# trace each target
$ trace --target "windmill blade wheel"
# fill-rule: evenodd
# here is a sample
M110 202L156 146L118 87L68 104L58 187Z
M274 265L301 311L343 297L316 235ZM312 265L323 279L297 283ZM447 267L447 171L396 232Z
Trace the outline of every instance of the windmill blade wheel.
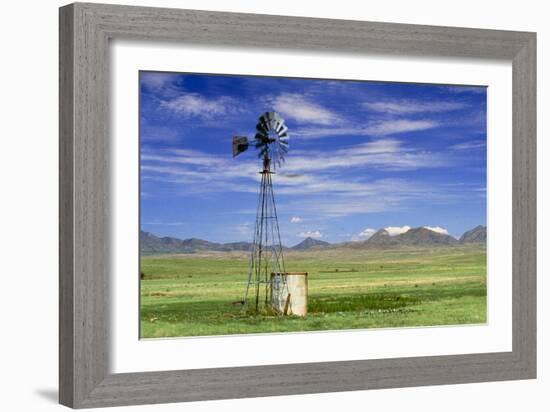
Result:
M286 153L288 152L289 142L288 128L285 124L285 120L276 112L266 112L260 116L256 128L256 148L260 150L259 157L264 159L264 163L271 164L275 168L284 163Z

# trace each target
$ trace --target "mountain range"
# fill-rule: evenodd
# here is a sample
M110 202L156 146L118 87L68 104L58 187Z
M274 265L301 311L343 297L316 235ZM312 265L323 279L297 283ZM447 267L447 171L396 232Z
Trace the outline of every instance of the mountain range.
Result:
M376 232L367 240L333 244L309 237L290 248L283 248L299 251L331 247L333 248L344 247L356 249L371 248L390 248L408 246L447 246L476 243L481 244L486 244L486 227L480 225L467 231L458 239L446 234L423 227L412 228L405 232L397 235L392 235L385 229L381 229ZM160 237L148 232L140 231L140 252L146 254L169 253L190 253L216 251L222 252L239 251L249 251L252 244L248 242L217 243L195 238L181 239L170 237Z
M191 253L203 251L246 251L250 250L251 243L247 242L217 243L195 238L185 239L184 240L172 237L160 237L148 232L140 231L140 251L143 253Z

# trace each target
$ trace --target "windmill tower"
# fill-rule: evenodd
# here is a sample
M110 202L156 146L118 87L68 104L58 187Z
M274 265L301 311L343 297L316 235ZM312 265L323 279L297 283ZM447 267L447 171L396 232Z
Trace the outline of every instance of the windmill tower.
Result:
M280 167L288 150L289 138L284 120L277 112L267 112L260 116L256 129L255 142L255 148L259 150L258 156L262 161L262 165L259 194L253 239L253 243L250 255L248 278L244 301L245 305L257 311L262 307L267 308L272 296L272 287L276 287L278 292L277 296L284 296L280 291L286 287L285 266L272 182L272 176L276 167ZM235 136L233 140L233 158L248 149L249 143L246 137Z

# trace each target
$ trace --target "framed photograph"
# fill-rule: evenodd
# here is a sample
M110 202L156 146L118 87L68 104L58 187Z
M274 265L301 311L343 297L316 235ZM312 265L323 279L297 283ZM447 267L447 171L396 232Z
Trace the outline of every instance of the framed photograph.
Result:
M535 378L536 374L536 155L536 35L532 33L77 3L60 8L60 403L78 408Z

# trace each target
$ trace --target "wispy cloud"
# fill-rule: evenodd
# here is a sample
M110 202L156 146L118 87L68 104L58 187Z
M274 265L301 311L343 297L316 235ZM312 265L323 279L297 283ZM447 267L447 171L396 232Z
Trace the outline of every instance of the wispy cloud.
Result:
M285 93L273 98L272 103L273 108L280 113L286 118L294 120L298 122L312 123L316 124L327 125L338 123L341 121L340 116L334 112L316 103L309 100L304 96L299 94L295 94Z
M287 186L309 187L309 191L321 183L319 175L314 175L310 172L346 170L354 166L363 166L386 170L409 170L438 167L444 165L448 166L450 161L430 152L420 151L405 147L402 141L394 139L380 139L329 152L313 151L294 151L293 156L289 157L282 172L277 174L274 178L278 183ZM215 175L219 178L241 178L252 177L258 181L258 162L254 159L236 161L225 156L208 154L197 150L175 149L151 152L144 151L141 157L143 171L148 171L175 175L208 179ZM340 189L347 187L354 189L359 188L350 180L346 183L338 182ZM317 186L319 190L324 190L325 186ZM325 178L324 183L331 183Z
M385 136L394 134L425 130L434 128L438 126L437 122L430 120L411 120L402 119L398 120L382 121L375 122L366 128L368 134L375 136Z
M140 79L141 85L145 86L148 89L154 91L159 91L166 87L170 85L175 81L181 77L176 74L160 72L142 72L140 75Z
M213 99L208 99L198 94L186 93L172 99L160 102L160 106L184 117L195 117L207 119L238 113L242 111L241 107L232 97L223 96Z
M472 150L484 148L486 147L486 142L481 140L477 140L475 141L470 141L457 144L450 146L451 149L456 150Z
M431 129L438 127L439 123L435 121L426 119L422 120L393 119L391 120L385 120L371 121L364 126L352 127L305 127L297 129L292 133L293 137L298 137L312 139L319 138L343 136L364 136L381 137L410 132L414 132Z
M424 101L408 100L394 100L391 101L364 102L362 107L378 112L389 114L395 114L400 115L407 114L430 113L438 113L452 111L462 109L466 107L466 104L458 102L432 101L428 102Z
M141 157L142 161L155 161L167 163L174 163L210 167L221 166L225 164L225 159L199 151L187 149L171 149L163 153L155 153L151 154L147 152L144 152Z
M309 231L299 232L297 235L298 237L305 238L309 237L314 238L319 238L323 237L323 235L320 231L316 230L314 231Z
M425 153L403 147L402 142L392 139L382 139L337 150L332 153L308 151L296 151L283 170L272 177L279 196L302 197L308 194L308 198L287 209L292 214L291 223L300 223L302 213L307 212L317 213L329 216L337 216L378 212L394 208L406 200L438 197L438 192L448 192L447 188L421 187L405 179L388 178L380 179L369 179L368 175L350 177L347 171L352 167L371 167L375 170L412 170L420 168L436 167L440 164L449 164L432 153ZM209 154L194 150L172 149L150 153L143 152L141 170L144 181L150 180L180 185L185 184L185 194L195 193L236 192L255 193L258 189L258 163L255 159L235 161L227 157Z
M373 196L352 196L349 192L336 195L331 195L330 198L325 195L295 202L287 202L284 207L288 210L295 210L314 214L318 217L323 218L337 218L354 215L363 215L388 211L396 208L395 199L388 198L381 194L377 197Z
M290 157L285 165L285 171L293 173L300 173L357 166L364 166L391 171L402 170L412 170L424 168L432 168L450 164L450 159L443 159L440 155L415 149L408 148L399 140L387 138L364 143L336 150L331 153L326 151L322 152L311 151L307 152L297 151Z
M401 161L414 153L399 150L400 146L394 142L376 141L369 145L356 145L344 150L341 163L332 163L328 169L326 163L331 161L330 156L315 152L309 156L299 152L294 166L289 162L283 173L278 173L273 176L278 201L284 204L283 208L289 216L290 223L298 224L304 220L299 216L308 215L332 218L353 215L369 214L397 210L404 204L429 201L431 205L448 201L456 197L455 188L424 184L402 178L369 179L367 175L350 177L346 172L351 166L371 162L375 165L391 162ZM144 153L142 160L142 181L156 181L167 185L173 197L180 191L182 195L217 193L258 193L258 165L255 159L236 162L218 155L207 155L199 151L181 150L164 150L156 154ZM426 154L426 164L435 162L435 156ZM419 166L417 157L411 156L406 162L415 162L415 168ZM401 163L399 167L411 167L414 165ZM465 189L461 187L458 193L464 193ZM388 154L389 158L377 158ZM290 177L286 176L287 168ZM301 171L297 174L294 169ZM379 170L381 166L374 166ZM248 213L255 213L252 209ZM315 159L318 154L321 158Z

